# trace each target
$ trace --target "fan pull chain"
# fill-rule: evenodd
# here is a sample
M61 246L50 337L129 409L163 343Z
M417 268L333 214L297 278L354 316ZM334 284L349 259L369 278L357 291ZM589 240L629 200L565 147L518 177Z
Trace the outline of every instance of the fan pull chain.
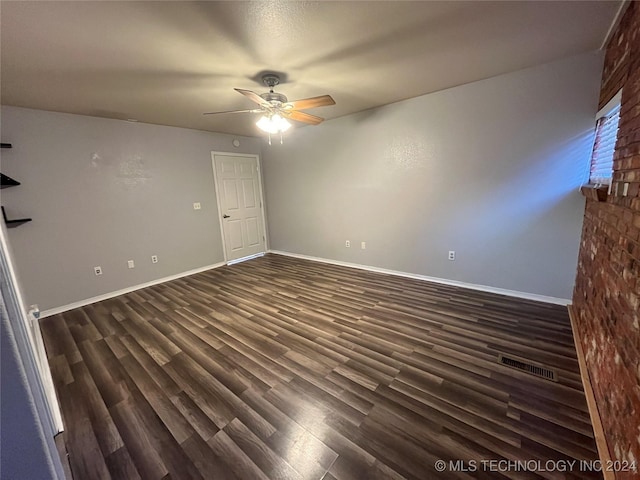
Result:
M283 139L282 132L280 132L280 143L282 146L283 142Z
M268 136L268 144L271 145L271 133L269 133Z

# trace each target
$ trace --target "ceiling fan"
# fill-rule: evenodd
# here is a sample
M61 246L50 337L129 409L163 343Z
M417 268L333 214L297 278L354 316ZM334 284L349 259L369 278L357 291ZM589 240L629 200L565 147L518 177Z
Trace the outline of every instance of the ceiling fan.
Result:
M285 95L274 92L274 87L280 83L280 77L275 74L266 74L262 76L263 83L269 88L269 93L258 94L252 91L236 88L235 90L259 105L259 108L251 109L202 113L206 115L240 113L259 113L263 114L260 120L256 123L258 127L269 134L269 144L271 134L281 134L291 126L287 119L314 125L321 123L325 119L302 111L301 110L325 106L334 105L336 101L329 95L323 95L289 102Z

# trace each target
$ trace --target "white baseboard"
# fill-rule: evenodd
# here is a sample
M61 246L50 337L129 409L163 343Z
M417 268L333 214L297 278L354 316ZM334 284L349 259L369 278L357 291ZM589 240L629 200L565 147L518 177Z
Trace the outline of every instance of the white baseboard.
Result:
M393 270L365 265L299 254L276 250L269 250L270 253L325 263L355 268L369 271L399 276L453 286L514 297L554 304L566 306L570 304L572 300L505 289L494 287L463 282Z
M571 300L487 286L439 278L359 264L275 250L269 250L268 253L276 254L319 262L343 266L415 279L487 292L565 306L571 304ZM214 264L191 270L122 289L50 309L40 312L40 318L43 318L128 293L144 288L216 268L228 264L224 262ZM245 260L264 255L260 254L241 260Z
M218 263L202 267L147 282L116 291L111 292L86 299L69 304L42 311L39 318L43 318L64 312L108 299L144 288L163 283L180 278L220 267L226 265L225 261Z
M262 252L255 254L237 259L233 260L227 262L227 265L231 265L249 260L256 258L261 257L265 255L265 252Z

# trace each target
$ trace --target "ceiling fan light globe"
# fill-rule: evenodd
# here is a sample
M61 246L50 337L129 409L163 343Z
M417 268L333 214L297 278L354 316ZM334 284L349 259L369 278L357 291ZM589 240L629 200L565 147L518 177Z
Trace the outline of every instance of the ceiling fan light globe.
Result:
M260 129L268 133L273 134L281 133L289 129L291 125L288 121L278 114L271 116L262 116L256 124Z
M289 122L279 114L275 114L272 118L272 124L273 122L276 126L278 132L284 132L288 130L291 126L290 122Z
M262 116L256 123L257 126L262 130L268 133L277 133L274 129L274 127L269 117L265 116Z

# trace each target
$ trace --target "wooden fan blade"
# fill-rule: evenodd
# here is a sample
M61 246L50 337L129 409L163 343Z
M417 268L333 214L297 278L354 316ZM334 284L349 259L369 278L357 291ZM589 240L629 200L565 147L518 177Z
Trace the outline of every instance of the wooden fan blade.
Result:
M324 95L310 98L302 99L287 103L286 106L291 105L293 109L300 110L332 105L336 103L333 98L329 95Z
M303 112L292 110L294 111L285 111L281 113L294 120L309 124L316 125L324 121L324 118L323 118Z
M248 109L246 110L237 110L229 111L209 112L203 113L203 115L227 114L236 113L258 113L263 111L259 109Z
M268 102L259 95L253 91L235 88L236 91L244 95L251 100L258 104L263 105L270 106L269 102Z

